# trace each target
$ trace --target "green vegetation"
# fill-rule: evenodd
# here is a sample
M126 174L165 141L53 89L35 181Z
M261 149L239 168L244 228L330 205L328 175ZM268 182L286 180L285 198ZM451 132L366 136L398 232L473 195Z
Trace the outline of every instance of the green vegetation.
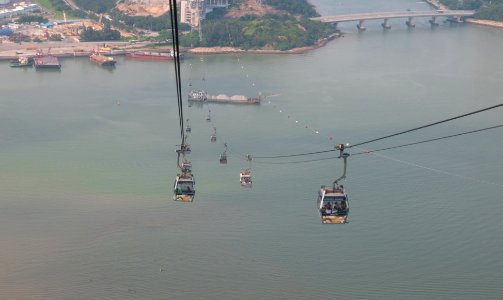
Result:
M61 35L62 34L51 34L49 38L50 41L62 41L63 39Z
M482 0L441 0L440 2L445 5L450 9L463 10L476 10L478 9L484 4Z
M79 15L76 11L72 11L72 9L62 0L37 0L38 4L43 7L47 10L50 11L55 14L58 18L62 18L63 16L63 12L65 12L67 17L68 18L72 18L79 17Z
M49 2L54 11L56 11L63 12L63 11L67 12L71 10L71 8L62 0L46 0L40 2Z
M109 10L115 7L116 1L114 0L73 0L77 6L79 6L81 9L88 10L98 13L104 13Z
M318 39L325 37L335 32L335 28L331 25L312 21L306 18L302 18L299 22L295 17L287 15L267 15L260 17L248 15L237 19L209 20L204 22L203 29L203 40L200 42L196 32L184 35L181 39L182 45L189 46L205 46L209 47L218 46L230 46L245 49L269 49L286 50L298 47L309 46L315 44Z
M503 21L503 0L447 0L442 0L440 1L450 9L457 9L478 10L474 17L478 19L492 20L497 21Z
M80 37L81 41L105 41L118 40L122 37L121 36L120 32L116 30L112 30L110 27L110 24L106 23L102 31L95 31L94 29L90 27L86 28L81 32Z
M294 15L301 15L307 17L314 17L319 16L315 9L313 5L309 4L306 0L264 0L263 3L277 9L282 10Z
M48 21L48 19L40 15L25 15L18 18L16 22L20 24L27 23L37 22L38 23L47 23Z
M494 3L486 7L483 7L476 13L474 17L478 19L483 19L497 21L503 21L503 5L502 1L498 1L501 3Z

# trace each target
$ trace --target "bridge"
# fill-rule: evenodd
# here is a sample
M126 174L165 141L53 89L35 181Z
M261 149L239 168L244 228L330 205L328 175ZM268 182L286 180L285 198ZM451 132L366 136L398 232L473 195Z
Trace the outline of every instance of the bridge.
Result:
M436 20L437 17L446 17L453 21L460 22L463 17L469 17L474 15L476 11L462 10L437 10L435 11L416 11L394 12L388 12L366 13L332 16L327 16L311 18L311 20L320 21L326 23L333 23L337 26L338 23L356 21L358 22L357 27L359 30L363 30L367 29L363 25L365 20L375 20L380 19L384 20L382 24L384 29L390 29L391 27L388 23L388 19L401 18L407 18L406 25L410 27L415 27L413 20L414 18L425 17L431 18L430 22L433 26L437 25Z

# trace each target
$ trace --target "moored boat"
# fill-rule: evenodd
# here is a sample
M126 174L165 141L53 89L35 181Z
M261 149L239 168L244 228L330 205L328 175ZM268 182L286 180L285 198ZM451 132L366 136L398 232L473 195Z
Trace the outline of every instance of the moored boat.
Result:
M148 60L172 60L176 57L175 56L173 51L167 52L163 52L143 51L135 51L137 52L126 53L126 57L130 58Z
M14 68L19 67L29 67L33 66L34 61L33 58L27 57L20 57L16 59L11 61L10 66L10 67Z
M92 52L90 56L90 60L102 66L115 66L116 62L116 61L113 57L107 56L95 51L96 52Z
M212 95L208 95L206 91L200 90L193 90L189 92L188 99L189 101L198 102L226 103L239 104L260 104L261 100L261 96L257 97L258 98L249 97L242 95L236 95L230 96L223 94L216 95L216 96Z
M36 69L61 69L61 65L58 58L48 53L44 54L42 50L40 48L37 52L36 56L34 59L34 64Z

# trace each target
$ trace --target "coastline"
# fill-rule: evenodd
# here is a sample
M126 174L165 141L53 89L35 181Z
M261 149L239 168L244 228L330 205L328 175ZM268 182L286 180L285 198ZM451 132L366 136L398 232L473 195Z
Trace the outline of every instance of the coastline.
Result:
M239 48L229 47L200 47L188 49L187 52L193 54L302 54L312 50L317 49L326 45L330 41L343 36L343 33L335 33L327 37L319 40L315 44L310 46L295 48L287 50L263 50L259 49L251 50L244 50Z
M464 20L467 23L484 26L496 28L503 28L503 22L498 21L486 20L469 18Z
M464 22L471 24L473 24L490 27L497 28L503 28L503 22L499 21L495 21L482 19L466 18L468 19L464 19ZM442 4L437 0L423 0L431 6L439 10L449 10L449 8Z

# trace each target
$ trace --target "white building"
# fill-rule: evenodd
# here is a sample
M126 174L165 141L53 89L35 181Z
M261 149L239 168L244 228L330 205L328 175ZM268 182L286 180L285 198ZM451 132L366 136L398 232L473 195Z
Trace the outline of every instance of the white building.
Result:
M181 22L190 24L193 27L198 27L201 21L205 18L206 14L210 12L215 8L228 8L228 0L181 0Z
M28 5L16 6L15 8L11 9L1 9L0 12L0 19L3 18L11 18L16 16L33 12L39 10L39 7L35 4L26 4Z

